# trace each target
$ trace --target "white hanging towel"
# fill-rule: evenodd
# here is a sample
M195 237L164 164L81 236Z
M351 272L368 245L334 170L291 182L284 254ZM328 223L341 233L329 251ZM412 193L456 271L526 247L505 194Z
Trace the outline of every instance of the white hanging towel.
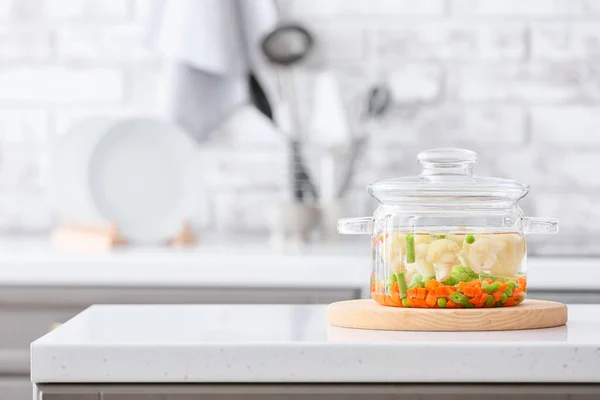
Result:
M159 107L166 119L173 121L185 128L197 141L203 141L236 109L249 101L248 74L252 70L269 97L273 84L268 80L264 70L267 64L261 54L260 39L276 26L277 14L273 0L158 0L148 19L147 38L151 46L156 47L165 58L165 72L162 78L160 99L162 103Z

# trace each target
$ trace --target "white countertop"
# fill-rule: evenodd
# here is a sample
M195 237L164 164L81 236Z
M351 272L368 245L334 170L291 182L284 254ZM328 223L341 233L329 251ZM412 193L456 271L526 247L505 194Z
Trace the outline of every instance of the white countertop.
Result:
M150 306L94 306L32 344L31 353L32 381L36 383L67 383L222 382L561 382L600 382L600 306L584 305L570 306L568 326L539 330L495 332L404 332L353 330L327 326L327 306L245 305L178 305Z
M57 250L47 238L0 238L0 286L121 286L125 287L148 286L173 287L297 287L324 288L367 288L371 265L369 239L365 236L333 245L317 244L302 248L274 249L265 244L263 238L232 238L228 241L216 239L211 242L204 240L196 247L179 249L138 247L118 249L112 252L96 254L76 253ZM528 257L528 288L542 290L600 290L600 258L546 258Z

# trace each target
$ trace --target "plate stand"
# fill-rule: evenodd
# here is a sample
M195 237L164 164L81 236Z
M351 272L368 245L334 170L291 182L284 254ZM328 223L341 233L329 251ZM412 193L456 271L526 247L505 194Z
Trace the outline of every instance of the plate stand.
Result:
M52 239L54 244L58 247L65 250L88 251L97 252L108 251L114 248L130 245L120 234L116 223L110 223L104 226L86 226L74 223L63 223L54 231ZM192 245L196 244L198 240L197 236L193 233L190 225L188 221L184 219L179 234L164 244L168 246L177 247Z

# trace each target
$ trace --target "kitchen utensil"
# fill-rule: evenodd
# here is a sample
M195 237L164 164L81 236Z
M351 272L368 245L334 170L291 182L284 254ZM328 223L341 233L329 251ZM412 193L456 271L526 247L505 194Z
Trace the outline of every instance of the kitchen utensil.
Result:
M476 153L464 149L441 148L420 152L418 159L424 169L421 175L382 180L368 186L368 191L380 204L372 217L343 219L338 221L338 232L345 234L372 234L372 248L373 266L371 280L371 297L384 305L436 308L510 306L516 305L524 300L527 288L525 235L535 233L552 234L558 232L558 221L554 219L525 217L517 202L529 192L529 186L510 180L473 175L473 167L479 158Z
M278 67L279 89L279 99L287 104L291 121L290 126L291 131L288 135L292 156L292 186L295 199L299 202L305 202L304 190L308 190L312 196L316 198L317 192L301 156L301 148L298 136L301 130L300 119L298 113L298 103L292 66L303 60L309 53L313 46L314 41L310 33L300 25L288 23L282 23L262 39L261 46L264 54L268 60Z
M113 222L118 228L119 234L130 243L156 244L166 242L179 234L183 225L199 206L199 190L200 180L192 141L178 128L162 121L146 118L133 118L120 121L102 119L86 131L78 128L72 131L58 155L63 159L56 164L55 175L59 210L64 221L72 221L85 226L94 226Z
M371 88L369 92L368 100L367 115L367 119L383 116L389 109L391 105L392 101L391 91L387 85L383 84L379 84Z
M462 309L451 310L441 309L428 310L416 308L382 307L369 299L362 299L336 302L329 305L328 310L329 324L340 327L363 329L413 331L488 331L534 329L555 327L565 325L567 321L567 306L557 302L527 299L518 307L503 307L499 308L470 310Z
M376 85L369 90L367 100L359 124L358 129L363 129L369 132L369 128L364 126L371 120L385 115L391 106L391 94L387 85ZM342 175L341 182L337 194L338 198L342 198L347 193L353 177L357 161L360 157L367 144L368 133L362 133L364 135L353 138L349 154L349 160Z

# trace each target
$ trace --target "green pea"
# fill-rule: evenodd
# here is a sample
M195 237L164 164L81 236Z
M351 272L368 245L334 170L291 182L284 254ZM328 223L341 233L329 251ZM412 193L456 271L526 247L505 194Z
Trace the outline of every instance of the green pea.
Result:
M513 281L509 281L505 283L512 289L515 289L517 285L517 283Z
M445 308L447 304L447 302L446 298L441 297L437 299L437 303L440 308Z
M504 294L503 292L500 303L503 304L508 300L508 297L505 292Z
M493 296L489 296L486 300L484 304L486 305L484 306L491 306L493 304L494 300Z
M485 288L485 292L489 294L494 292L499 289L501 285L499 282L494 282L496 283L490 284Z
M472 244L475 240L474 235L470 234L467 234L465 238L465 240L468 244Z
M403 308L404 307L409 307L408 303L408 299L406 298L402 298L401 300Z

